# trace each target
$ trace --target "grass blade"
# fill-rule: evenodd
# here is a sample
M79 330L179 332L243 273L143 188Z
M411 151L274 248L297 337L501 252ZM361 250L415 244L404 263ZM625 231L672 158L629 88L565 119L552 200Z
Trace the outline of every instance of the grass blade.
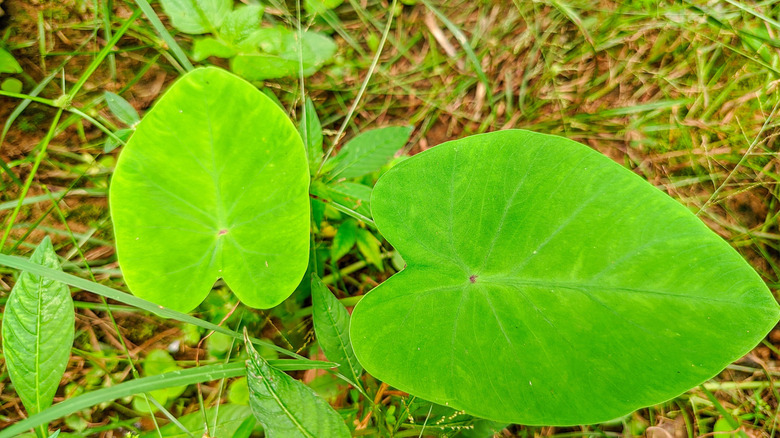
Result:
M83 290L89 291L110 299L142 309L161 317L175 319L179 321L192 324L205 329L222 333L235 338L242 338L241 334L217 325L202 320L189 315L166 308L118 290L68 274L35 264L24 258L0 254L0 265L6 266L58 281ZM307 360L302 356L271 343L252 338L252 343L269 348L294 358Z

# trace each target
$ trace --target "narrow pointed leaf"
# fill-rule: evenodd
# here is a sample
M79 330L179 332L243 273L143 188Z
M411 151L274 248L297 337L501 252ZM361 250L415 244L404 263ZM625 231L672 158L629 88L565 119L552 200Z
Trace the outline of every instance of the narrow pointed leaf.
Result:
M406 145L413 130L413 127L386 127L363 132L345 144L339 153L334 159L335 164L330 173L330 178L356 178L378 170L383 166L388 163L395 153Z
M130 126L134 125L140 121L140 117L134 107L122 97L114 93L106 91L104 94L104 98L109 109L118 119L127 125Z
M310 171L316 170L322 161L323 155L323 136L322 127L312 100L307 96L305 103L305 110L301 121L299 125L299 130L306 146L309 162Z
M408 267L368 293L352 312L351 337L357 358L369 373L393 386L420 397L496 421L534 425L572 425L607 421L644 406L661 403L718 374L726 365L750 351L777 322L780 308L758 274L726 243L684 207L625 168L579 143L553 136L514 130L474 136L437 146L397 165L380 178L373 192L372 210L378 230L403 255Z
M301 139L290 119L266 96L244 80L217 68L195 69L177 81L143 119L119 157L110 190L110 203L116 238L118 259L128 286L135 295L179 311L190 311L202 301L220 276L246 305L257 308L271 308L289 296L302 279L308 263L309 231L308 169Z
M10 378L16 391L30 415L40 412L50 406L68 363L71 348L73 343L75 318L73 302L67 285L23 271L11 292L3 314L2 327L3 353ZM49 237L45 237L31 257L31 262L57 270L62 269Z
M320 346L328 360L340 364L338 371L356 385L359 384L362 367L356 359L349 337L349 326L350 316L346 308L330 291L316 274L312 276L311 292L312 296L312 315L316 336Z
M250 406L256 418L263 426L266 438L294 438L298 437L313 438L347 438L351 436L343 420L333 408L316 394L311 388L269 365L254 349L250 343L246 343L250 358L246 363L250 397Z

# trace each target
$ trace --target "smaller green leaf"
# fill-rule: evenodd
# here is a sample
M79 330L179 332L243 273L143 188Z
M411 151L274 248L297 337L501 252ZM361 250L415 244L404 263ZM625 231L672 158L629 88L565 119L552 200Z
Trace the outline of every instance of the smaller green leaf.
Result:
M321 124L312 100L307 95L304 107L304 113L299 126L299 131L306 147L309 161L309 169L312 174L316 171L322 161L323 155L323 136Z
M164 11L171 18L171 24L177 29L185 33L192 34L201 34L214 31L221 25L226 17L232 9L233 0L160 0Z
M372 222L370 206L370 198L372 190L370 187L357 183L345 182L338 184L327 185L319 181L314 181L311 186L310 190L312 194L326 201L335 208L359 220L367 222Z
M233 381L230 385L228 389L228 399L231 403L239 405L249 406L249 392L248 385L246 377L242 377Z
M73 303L68 286L64 284L23 271L9 296L3 315L2 336L5 361L11 381L22 402L30 415L43 411L52 404L53 399L67 365L74 337L75 316ZM59 261L48 235L38 246L29 260L33 263L57 270L62 270Z
M331 178L356 178L378 170L384 165L388 163L395 153L406 145L413 131L413 127L386 127L363 132L345 144L339 153L334 159L334 166L330 173Z
M7 92L16 93L21 93L23 89L23 83L19 79L15 78L6 78L0 85L0 89Z
M384 270L380 248L380 243L374 235L369 231L365 229L358 229L356 244L361 254L366 258L368 262L372 264L380 270Z
M325 203L319 200L311 198L311 204L312 220L317 231L319 231L322 222L324 218L325 209L326 207Z
M134 131L134 128L124 128L118 130L114 133L118 138L126 142L128 141ZM112 151L121 145L121 144L112 137L107 137L104 144L104 154Z
M304 76L309 76L313 74L334 56L338 47L331 38L317 32L305 31L299 47L298 36L297 32L280 27L259 29L243 42L241 48L244 52L231 59L231 68L233 72L249 80L260 80L280 78L298 75L302 65Z
M150 352L143 361L142 366L142 375L146 377L149 376L159 375L180 370L182 369L176 363L174 359L166 350L156 349ZM150 393L160 404L164 405L169 401L178 397L186 390L187 385L166 388L153 391ZM139 395L134 398L133 403L133 408L140 412L149 412L150 405L144 396ZM153 404L151 405L152 411L156 410Z
M219 30L220 37L225 40L228 44L238 44L247 39L251 34L259 29L260 23L263 13L263 7L259 5L245 5L239 7L227 15Z
M140 117L134 107L122 97L114 93L106 91L104 94L104 98L110 111L122 122L129 126L132 126L136 124L140 121Z
M304 4L307 11L311 13L315 13L320 14L324 13L329 10L334 9L342 4L344 0L305 0Z
M351 434L339 414L309 387L272 367L262 358L247 340L246 346L250 359L246 362L248 382L250 394L250 406L256 418L263 426L266 438L294 438L298 437L313 438L349 438Z
M350 317L346 308L330 291L317 275L312 275L311 285L313 320L316 336L320 346L329 360L340 364L338 369L341 374L349 379L356 387L359 383L362 367L357 360L353 351L349 335L349 325Z
M204 410L209 432L208 436L219 437L232 437L247 419L251 419L251 426L253 429L255 424L250 407L232 404L226 404ZM159 429L163 438L189 438L193 435L198 437L205 436L204 411L196 411L178 418L179 422L188 430L190 434L184 432L176 424L169 424ZM142 438L158 438L158 431L150 431L140 436Z
M0 73L11 73L13 74L20 73L23 71L20 65L15 59L11 53L4 49L0 48Z
M211 37L202 37L194 40L192 55L192 58L196 61L201 61L211 56L214 56L222 58L229 58L236 55L237 52L231 46L224 42Z
M333 239L330 250L331 254L331 262L335 263L350 251L355 244L357 239L358 224L355 220L349 219L343 222L339 227Z

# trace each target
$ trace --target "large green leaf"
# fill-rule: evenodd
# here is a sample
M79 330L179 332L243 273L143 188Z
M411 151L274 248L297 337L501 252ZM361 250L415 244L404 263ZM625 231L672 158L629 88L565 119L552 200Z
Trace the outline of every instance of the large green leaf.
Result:
M215 31L223 22L225 18L232 10L233 0L160 0L164 11L169 17L174 28L189 34L201 34Z
M16 391L30 415L40 412L50 406L67 365L74 337L75 313L69 289L66 285L31 273L23 272L10 293L3 315L2 333L4 358L12 382ZM59 261L49 238L45 237L33 254L30 260L34 263L54 269L61 270Z
M110 202L116 237L118 258L130 290L138 296L180 311L189 311L202 302L217 279L222 277L244 303L255 308L272 308L290 295L304 274L308 261L309 227L308 172L305 153L301 138L289 118L267 97L247 82L219 68L195 69L177 81L140 123L118 160L110 191Z
M474 136L441 145L402 162L381 177L372 194L372 211L378 229L403 256L408 267L366 295L352 312L351 337L356 356L368 372L394 386L417 396L492 420L515 423L569 425L606 421L647 405L663 402L710 378L751 349L778 320L779 307L758 275L731 247L682 206L634 174L587 147L563 138L516 130Z
M349 326L350 316L344 305L334 296L317 275L313 273L311 286L312 304L312 318L318 342L328 360L341 364L338 369L341 374L346 377L355 385L359 385L362 368L355 357L349 336Z
M248 383L250 394L250 406L257 420L262 424L266 438L292 438L301 437L310 438L351 437L349 431L340 415L335 411L309 387L273 367L255 351L248 341L246 345L250 358L246 363Z

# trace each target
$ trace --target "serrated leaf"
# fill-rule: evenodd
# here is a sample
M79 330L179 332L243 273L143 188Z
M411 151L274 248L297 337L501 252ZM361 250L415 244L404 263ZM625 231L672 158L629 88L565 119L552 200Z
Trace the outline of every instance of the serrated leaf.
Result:
M219 30L220 36L229 44L236 45L247 39L252 33L258 30L263 13L263 7L256 4L250 5L243 5L234 10L226 16Z
M316 335L319 344L329 361L339 363L339 373L346 377L355 385L359 385L362 368L355 357L349 337L349 327L350 315L342 303L334 296L317 275L312 275L311 285L313 321Z
M249 80L260 80L280 78L292 76L297 77L302 64L302 72L304 76L311 76L336 54L337 46L333 40L325 35L311 31L304 31L300 51L298 45L298 35L296 31L280 27L260 29L242 43L244 52L231 59L231 68L233 72ZM252 45L254 50L248 50Z
M331 256L331 262L335 263L350 251L355 244L357 238L358 224L355 220L349 219L343 222L339 227L333 239L330 250Z
M363 132L345 144L334 159L334 166L330 172L330 179L344 178L348 179L359 177L378 170L389 162L395 153L406 145L413 130L413 127L386 127Z
M197 411L183 416L177 419L190 433L186 433L174 424L169 424L160 428L160 432L163 438L191 438L192 434L197 437L205 436L207 423L210 437L233 437L247 419L252 419L252 428L254 424L251 409L247 406L231 404L225 404L217 407L212 407L205 410L206 423L204 423L204 411ZM151 431L141 434L141 438L159 438L157 431Z
M232 11L233 0L160 0L164 12L170 18L172 26L181 31L190 34L201 34L217 30L223 22L224 18Z
M212 37L203 37L194 40L192 58L196 61L201 61L211 56L215 56L223 58L229 58L236 55L236 50L225 42L216 39Z
M136 124L140 121L140 117L134 107L122 97L114 93L106 91L104 94L104 98L110 111L122 122L129 126L132 126Z
M22 271L9 296L3 315L2 326L3 353L10 378L29 415L38 413L50 406L67 365L74 337L75 318L73 302L68 287L64 284ZM31 262L53 269L61 270L60 263L48 235L38 246L30 259Z
M370 374L402 391L494 421L532 425L575 425L607 421L646 406L663 402L712 377L747 352L777 323L780 308L762 280L738 253L683 206L636 175L588 147L563 138L524 131L512 130L474 136L436 146L393 167L375 185L371 207L378 230L403 256L409 266L368 293L352 312L351 338L356 356Z
M310 213L308 190L309 174L301 138L287 115L251 84L221 69L201 67L178 79L143 119L119 157L111 184L109 198L116 239L118 259L126 282L133 293L143 298L180 311L192 310L205 299L217 279L221 277L245 305L257 308L272 308L290 295L303 278L308 262Z
M313 438L349 438L351 435L341 416L309 387L272 367L257 353L250 343L245 342L250 359L246 361L248 382L250 393L250 406L256 418L263 426L266 438L294 438L298 437Z
M307 96L306 98L304 116L299 124L299 131L304 141L308 154L310 172L315 172L322 161L323 155L323 134L321 124L312 100Z
M378 239L368 230L362 228L357 230L357 236L356 243L359 251L365 258L379 270L383 270L383 263L380 249L381 245Z
M4 49L0 48L0 73L11 73L13 74L20 73L23 71L20 65L15 59L11 53Z

